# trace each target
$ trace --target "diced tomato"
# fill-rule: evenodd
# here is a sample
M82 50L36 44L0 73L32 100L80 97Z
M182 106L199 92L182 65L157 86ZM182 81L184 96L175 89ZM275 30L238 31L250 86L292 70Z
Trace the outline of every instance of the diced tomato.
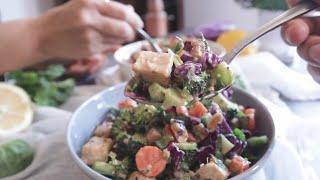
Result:
M161 173L165 168L167 163L167 159L165 156L165 155L162 150L157 147L153 146L145 146L141 148L140 148L136 155L135 159L137 168L141 173L148 177L155 177Z
M192 116L199 117L201 117L207 113L209 111L206 108L201 102L198 101L194 103L193 108L192 106L189 110L189 114Z
M122 101L118 104L119 109L120 108L121 109L125 109L130 108L137 107L137 102L131 99L126 99Z
M248 129L252 132L254 132L256 128L256 120L254 119L249 119L248 122Z
M188 116L189 115L188 110L185 106L180 106L176 107L176 113L179 115Z
M254 119L255 117L255 109L251 108L247 108L247 110L246 108L244 112L246 116L250 119Z
M195 136L190 132L188 132L188 140L186 141L191 142L196 142L197 141Z
M239 156L235 155L237 156L234 156L229 165L229 170L234 173L239 174L243 172L249 168L250 162L243 158L244 157Z

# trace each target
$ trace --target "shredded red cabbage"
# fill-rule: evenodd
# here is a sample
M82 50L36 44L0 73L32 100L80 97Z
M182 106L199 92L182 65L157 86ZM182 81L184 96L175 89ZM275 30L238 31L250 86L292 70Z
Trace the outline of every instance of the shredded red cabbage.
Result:
M180 58L183 62L194 61L195 59L195 58L185 53L183 53Z
M210 52L205 52L200 60L201 65L202 63L203 70L210 69L211 69L215 68L218 64L222 62L222 59L217 56L217 55L209 53Z
M210 155L215 153L215 147L214 147L210 145L209 146L205 146L200 148L199 151L196 156L197 160L201 163L199 164L206 163L208 162L208 157L209 159Z
M208 136L206 138L199 142L200 147L207 146L214 146L212 147L216 148L216 144L219 132L218 133L219 129L217 129L217 130L213 132L209 132Z
M246 139L250 138L252 135L251 131L250 131L246 129L242 129L241 131L245 134Z
M247 142L246 141L242 141L238 140L238 141L235 145L234 143L234 147L229 151L227 155L229 158L234 158L232 157L238 154L242 154L247 145Z
M191 52L192 48L193 48L192 43L191 41L185 41L184 44L184 50L188 52Z
M177 169L182 161L184 157L185 153L178 148L175 143L171 142L167 147L167 149L170 153L172 163L173 163L175 169Z
M218 104L214 102L212 102L212 104L210 108L210 113L213 115L217 113L220 108Z
M224 96L228 99L231 99L233 94L233 89L230 87L221 92L223 96Z
M193 126L194 124L194 126L200 124L201 123L201 119L199 118L190 116L190 120Z
M189 61L175 68L174 73L175 76L182 79L187 80L189 80L188 74L191 73L197 75L201 74L201 70L202 66L201 64Z

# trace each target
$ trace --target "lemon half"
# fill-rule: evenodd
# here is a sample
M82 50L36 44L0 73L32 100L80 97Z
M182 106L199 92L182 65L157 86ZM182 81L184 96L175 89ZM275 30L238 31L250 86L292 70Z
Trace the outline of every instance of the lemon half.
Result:
M16 86L4 83L0 83L0 136L4 136L13 134L21 131L27 128L32 123L33 115L32 104L30 99L27 93L22 89Z
M237 30L233 30L227 31L223 33L218 37L217 42L218 43L225 47L228 53L229 52L240 42L245 38L246 38L247 34L245 31L236 29ZM257 48L255 45L251 44L243 50L240 54L240 56L245 56L254 54L257 52Z

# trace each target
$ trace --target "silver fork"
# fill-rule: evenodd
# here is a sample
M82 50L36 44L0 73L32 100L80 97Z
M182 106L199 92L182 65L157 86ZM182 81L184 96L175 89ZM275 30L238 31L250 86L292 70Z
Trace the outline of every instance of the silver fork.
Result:
M141 28L135 30L143 37L143 38L149 42L155 52L162 52L162 50L156 41L146 32Z
M310 0L311 1L305 1L289 9L282 14L268 22L259 28L246 38L235 46L232 50L223 57L223 60L229 64L233 61L236 56L246 47L256 40L264 35L280 26L289 21L303 15L307 15L307 17L311 17L318 16L320 12L316 12L308 14L306 14L318 8L320 6L315 3Z

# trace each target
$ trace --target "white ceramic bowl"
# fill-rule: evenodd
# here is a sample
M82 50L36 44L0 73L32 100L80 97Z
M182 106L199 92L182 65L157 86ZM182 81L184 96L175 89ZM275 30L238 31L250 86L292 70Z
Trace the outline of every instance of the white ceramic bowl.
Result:
M147 41L143 40L144 41L139 41L132 43L126 45L118 49L114 54L114 58L116 61L120 66L121 76L122 74L123 79L128 80L132 77L133 71L132 73L131 65L130 61L132 54L140 50L143 46L144 45L148 43ZM213 53L220 57L223 57L226 53L226 51L224 47L219 44L215 42L211 41L208 40L208 43Z
M110 180L110 179L98 173L85 164L79 157L82 146L89 140L98 124L99 124L104 120L104 116L108 108L113 107L117 107L118 102L124 99L123 93L125 84L121 84L107 89L99 93L88 100L77 109L70 122L67 131L67 141L69 150L73 159L76 163L87 175L93 179L104 180ZM274 143L275 130L272 117L264 105L261 103L255 97L235 88L234 90L233 101L242 105L252 107L256 109L257 130L263 134L267 135L269 139L269 144L260 160L243 173L232 178L229 180L239 180L251 178L258 170L264 166L273 149Z

